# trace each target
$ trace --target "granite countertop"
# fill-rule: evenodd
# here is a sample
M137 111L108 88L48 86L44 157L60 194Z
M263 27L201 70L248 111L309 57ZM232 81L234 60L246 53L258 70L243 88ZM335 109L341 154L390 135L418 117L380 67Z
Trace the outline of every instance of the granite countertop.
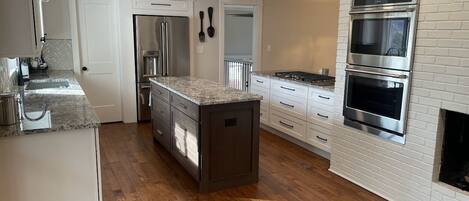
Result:
M5 137L27 135L64 131L93 128L100 127L100 121L93 108L90 104L84 92L76 79L72 71L48 71L48 74L39 74L31 75L31 82L42 83L51 81L56 82L68 82L69 86L65 88L58 87L30 90L26 90L22 87L18 89L18 93L22 95L22 107L25 114L31 119L35 119L39 117L43 114L44 106L47 106L47 111L43 117L36 121L31 121L24 117L19 124L12 126L0 126L0 137Z
M228 88L221 84L211 81L203 79L192 77L160 77L150 79L151 81L168 90L185 98L198 105L204 106L205 105L211 105L231 103L254 101L262 100L262 96L257 95L231 88Z
M282 72L280 71L254 71L250 73L258 76L268 77L272 79L274 79L289 82L298 84L311 87L328 91L333 92L335 91L335 85L333 84L328 85L324 85L306 82L304 82L300 80L295 80L282 78L274 76L275 73L278 72Z

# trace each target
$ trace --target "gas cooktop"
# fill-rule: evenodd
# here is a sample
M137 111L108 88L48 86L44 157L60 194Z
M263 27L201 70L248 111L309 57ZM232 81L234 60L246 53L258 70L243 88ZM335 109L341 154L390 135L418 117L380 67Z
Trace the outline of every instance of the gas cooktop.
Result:
M280 78L298 81L324 86L333 85L335 81L335 77L334 77L323 75L309 73L298 71L293 71L289 72L277 72L273 75Z

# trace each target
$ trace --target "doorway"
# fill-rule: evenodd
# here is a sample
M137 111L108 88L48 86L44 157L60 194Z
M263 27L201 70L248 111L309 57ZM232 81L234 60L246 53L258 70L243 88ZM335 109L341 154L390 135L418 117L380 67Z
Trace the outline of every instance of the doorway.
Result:
M249 82L250 72L254 71L259 63L258 55L257 51L259 46L258 42L260 37L259 32L259 14L257 5L239 5L223 4L223 21L224 32L222 41L223 63L224 81L226 86L241 90L248 91L249 87Z

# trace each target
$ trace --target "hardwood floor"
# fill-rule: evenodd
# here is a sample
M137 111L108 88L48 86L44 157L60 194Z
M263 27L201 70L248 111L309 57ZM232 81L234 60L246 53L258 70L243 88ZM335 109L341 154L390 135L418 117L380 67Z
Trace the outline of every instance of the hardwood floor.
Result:
M153 200L158 201L171 200L237 200L241 201L256 200L323 200L352 201L383 200L383 199L350 182L335 175L327 170L329 165L328 160L322 158L261 129L260 150L260 181L256 184L230 189L208 194L198 194L196 184L169 153L160 144L154 144L151 135L151 124L107 124L100 128L100 137L103 191L104 201L148 201Z

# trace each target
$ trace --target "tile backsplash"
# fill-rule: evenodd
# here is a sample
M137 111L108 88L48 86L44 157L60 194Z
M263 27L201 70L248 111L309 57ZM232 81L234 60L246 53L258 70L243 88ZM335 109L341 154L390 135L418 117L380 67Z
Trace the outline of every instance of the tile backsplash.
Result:
M72 40L66 39L48 39L45 43L43 49L43 56L45 61L48 65L49 69L56 70L73 70L73 59Z

